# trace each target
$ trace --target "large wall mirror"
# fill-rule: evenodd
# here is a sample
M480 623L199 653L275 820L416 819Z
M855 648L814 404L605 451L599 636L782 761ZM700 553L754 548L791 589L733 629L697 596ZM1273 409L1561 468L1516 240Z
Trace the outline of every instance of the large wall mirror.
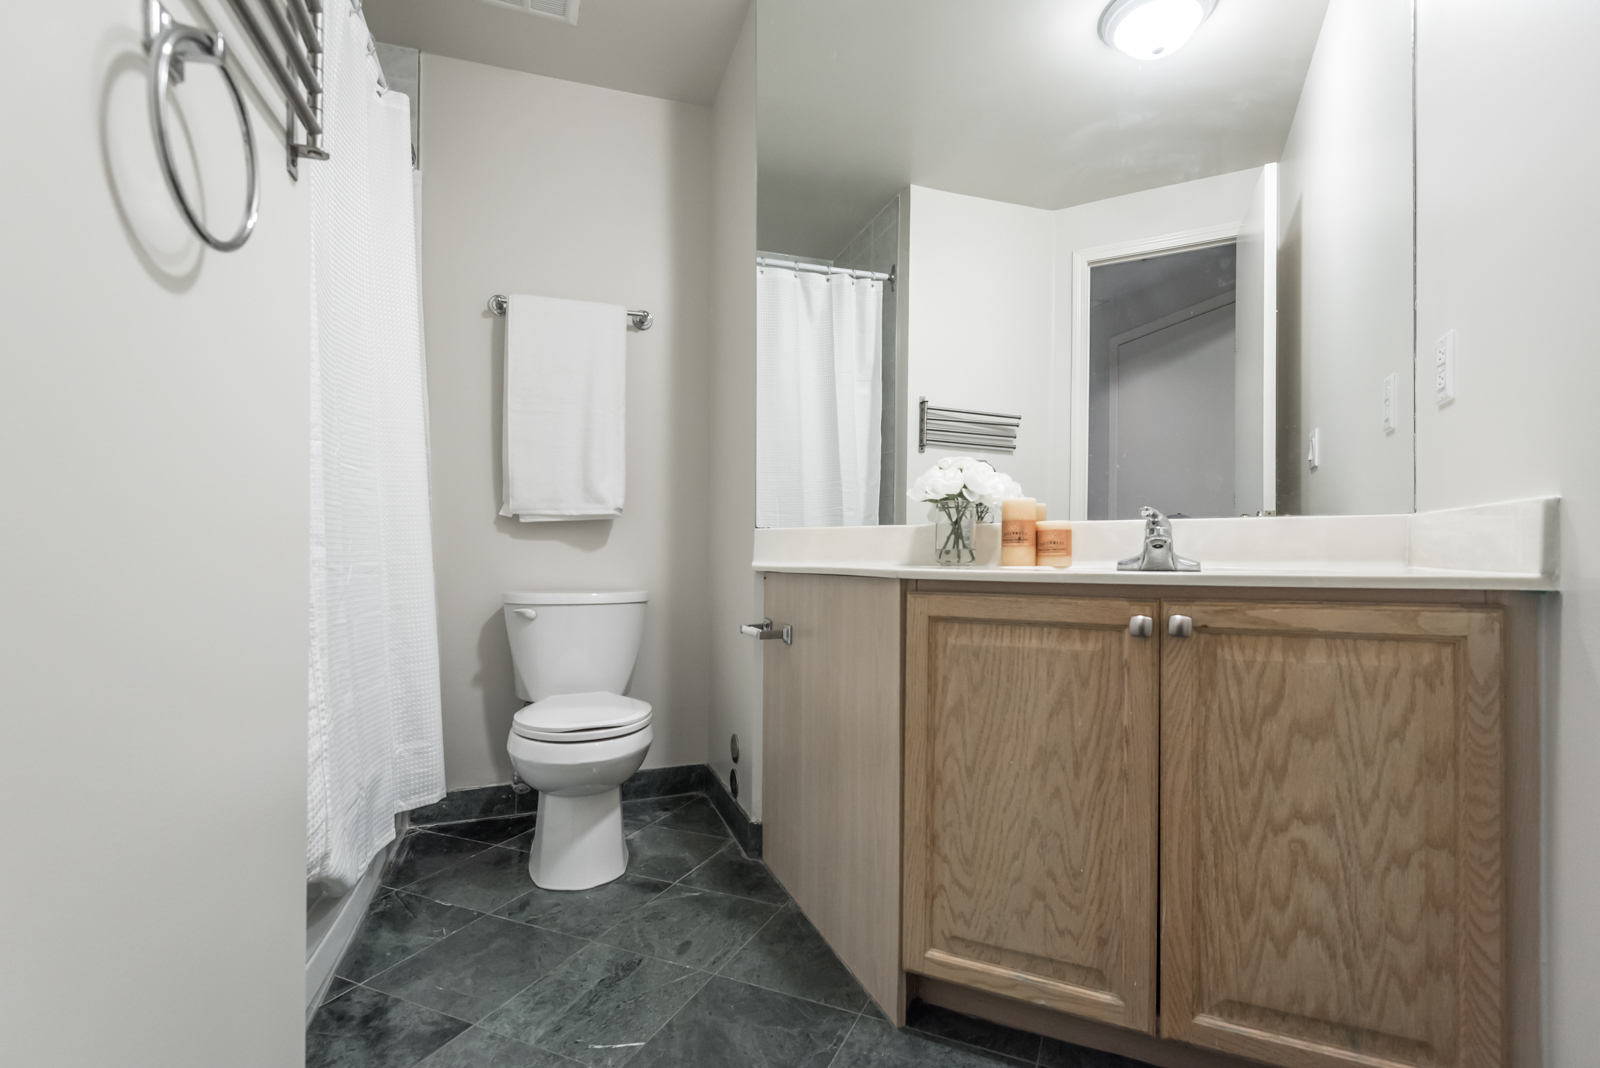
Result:
M974 455L1008 474L1060 518L1134 518L1142 504L1190 517L1411 512L1414 506L1413 0L872 0L758 0L758 526L869 525L928 521L906 488L942 456Z

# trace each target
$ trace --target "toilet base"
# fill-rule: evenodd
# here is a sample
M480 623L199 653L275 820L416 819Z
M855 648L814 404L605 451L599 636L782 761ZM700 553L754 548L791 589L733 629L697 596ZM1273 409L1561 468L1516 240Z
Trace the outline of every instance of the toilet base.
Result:
M560 796L543 792L539 794L535 831L527 867L536 886L549 890L586 890L614 880L626 871L628 853L623 831L620 791L619 786L580 796Z

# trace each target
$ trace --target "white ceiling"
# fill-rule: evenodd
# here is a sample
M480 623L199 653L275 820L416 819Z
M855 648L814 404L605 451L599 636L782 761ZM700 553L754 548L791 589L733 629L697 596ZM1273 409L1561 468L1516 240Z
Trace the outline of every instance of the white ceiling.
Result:
M1184 48L1162 60L1140 63L1102 44L1096 31L1103 0L758 0L759 248L831 259L892 195L909 183L1051 210L1258 165L1279 158L1329 0L1223 0Z
M750 0L583 0L577 25L471 0L366 0L365 9L371 32L380 41L440 55L635 93L703 105L712 104Z

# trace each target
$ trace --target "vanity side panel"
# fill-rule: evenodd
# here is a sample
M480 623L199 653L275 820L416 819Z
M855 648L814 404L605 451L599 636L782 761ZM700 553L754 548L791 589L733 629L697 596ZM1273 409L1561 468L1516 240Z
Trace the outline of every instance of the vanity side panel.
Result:
M1491 593L1489 602L1502 605L1505 611L1505 713L1506 779L1504 860L1507 936L1506 1004L1510 1065L1542 1065L1542 989L1541 944L1542 847L1541 832L1542 785L1540 615L1549 595L1532 593Z
M903 977L899 962L900 900L901 585L899 580L819 575L766 574L764 584L765 611L776 627L793 627L793 645L774 640L764 642L764 859L807 917L886 1014L904 1023Z

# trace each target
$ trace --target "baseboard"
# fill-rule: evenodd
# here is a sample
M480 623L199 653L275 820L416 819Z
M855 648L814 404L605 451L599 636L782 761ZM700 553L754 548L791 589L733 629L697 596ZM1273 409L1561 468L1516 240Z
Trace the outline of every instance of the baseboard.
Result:
M710 768L702 764L642 769L622 784L621 791L623 800L634 800L690 793L705 793L710 775Z
M758 822L753 822L712 769L705 767L708 781L703 791L727 824L747 856L757 858L762 856L763 840L762 825Z
M514 815L536 810L537 795L531 791L518 795L510 783L482 787L452 790L440 801L413 810L408 814L413 827Z
M519 795L510 783L450 791L441 801L410 811L411 825L422 826L531 813L537 810L537 794L531 790ZM689 793L711 794L716 777L706 764L641 769L621 785L623 800L633 800ZM734 822L725 811L724 816L732 826Z

